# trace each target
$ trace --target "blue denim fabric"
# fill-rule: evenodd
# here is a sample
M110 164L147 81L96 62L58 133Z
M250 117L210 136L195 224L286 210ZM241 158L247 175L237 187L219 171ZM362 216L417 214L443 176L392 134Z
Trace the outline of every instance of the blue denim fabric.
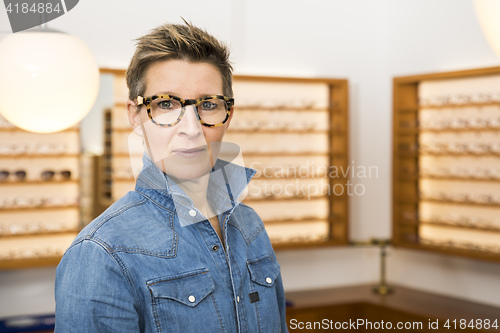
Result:
M237 176L227 189L230 199L221 201L230 207L218 216L224 235L224 245L208 220L180 225L179 215L191 218L186 212L194 209L199 214L188 198L170 186L166 176L146 160L145 167L138 178L135 191L129 192L81 231L63 257L57 269L55 292L56 302L56 333L83 332L229 332L267 332L271 333L286 332L285 301L279 265L262 222L253 209L235 200L256 171L224 163L221 168L227 180L231 179L231 170L243 169L246 176L242 184Z

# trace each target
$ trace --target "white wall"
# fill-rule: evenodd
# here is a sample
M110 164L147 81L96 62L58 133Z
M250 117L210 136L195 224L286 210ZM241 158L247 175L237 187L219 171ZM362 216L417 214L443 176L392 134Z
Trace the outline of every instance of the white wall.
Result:
M237 73L244 74L348 78L350 85L350 155L355 165L378 167L378 177L353 180L367 188L364 196L350 198L350 239L365 240L374 237L388 238L391 234L391 122L392 77L404 75L492 66L500 63L482 37L470 0L313 0L305 1L258 0L170 1L152 0L140 2L86 0L79 3L72 11L50 23L50 27L66 31L83 39L93 51L100 66L126 68L133 51L133 39L164 21L180 22L180 15L231 44ZM393 283L500 306L500 265L396 249L391 249L388 259L388 278ZM378 249L341 247L343 248L283 251L278 253L286 290L293 290L376 282L378 278ZM0 317L23 313L45 313L53 311L53 269L0 272ZM9 29L4 11L0 9L0 31ZM86 119L84 131L97 131L99 127ZM33 297L24 297L31 289Z

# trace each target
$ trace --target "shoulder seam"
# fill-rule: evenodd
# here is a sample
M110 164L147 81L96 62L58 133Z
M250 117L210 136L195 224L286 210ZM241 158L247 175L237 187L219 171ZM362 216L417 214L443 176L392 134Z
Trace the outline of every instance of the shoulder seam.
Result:
M239 230L240 234L241 233L247 244L248 245L250 245L260 234L264 230L264 226L262 224L259 229L247 239L242 231L237 225L228 223L228 225L230 225L235 228Z
M131 208L134 207L145 204L147 200L148 199L144 198L139 201L128 204L120 208L115 211L110 213L104 217L103 217L101 221L94 226L93 229L88 232L87 236L84 236L84 238L93 237L93 236L97 231L104 223L117 216Z
M264 224L262 220L255 211L254 209L249 206L242 203L239 204L239 205L251 210L258 218L260 222L260 227L252 234L247 238L243 232L239 227L237 224L231 223L230 219L227 224L232 226L238 230L246 241L247 245L250 245L262 232L265 228Z

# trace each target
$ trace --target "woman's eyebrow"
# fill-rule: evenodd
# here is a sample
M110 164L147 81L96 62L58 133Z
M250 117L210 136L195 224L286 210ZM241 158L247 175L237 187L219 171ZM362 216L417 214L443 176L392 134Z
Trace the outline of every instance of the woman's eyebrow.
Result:
M161 91L163 92L159 92L152 94L155 95L168 95L173 96L180 97L179 95L174 92L168 91Z
M164 92L159 92L152 95L168 95L178 97L184 99L194 99L206 97L209 96L222 95L224 94L218 93L208 93L198 94L198 97L196 98L184 98L182 97L178 94L174 92L170 91L162 91Z

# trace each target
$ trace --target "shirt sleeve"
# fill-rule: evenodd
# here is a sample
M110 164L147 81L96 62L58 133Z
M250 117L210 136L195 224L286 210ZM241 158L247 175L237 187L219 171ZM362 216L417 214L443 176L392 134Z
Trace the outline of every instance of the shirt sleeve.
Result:
M55 287L56 311L56 318L55 333L72 332L115 332L123 333L132 332L136 333L140 331L138 304L136 295L130 279L120 264L119 259L111 253L101 244L93 240L84 240L72 246L66 253L57 268Z

